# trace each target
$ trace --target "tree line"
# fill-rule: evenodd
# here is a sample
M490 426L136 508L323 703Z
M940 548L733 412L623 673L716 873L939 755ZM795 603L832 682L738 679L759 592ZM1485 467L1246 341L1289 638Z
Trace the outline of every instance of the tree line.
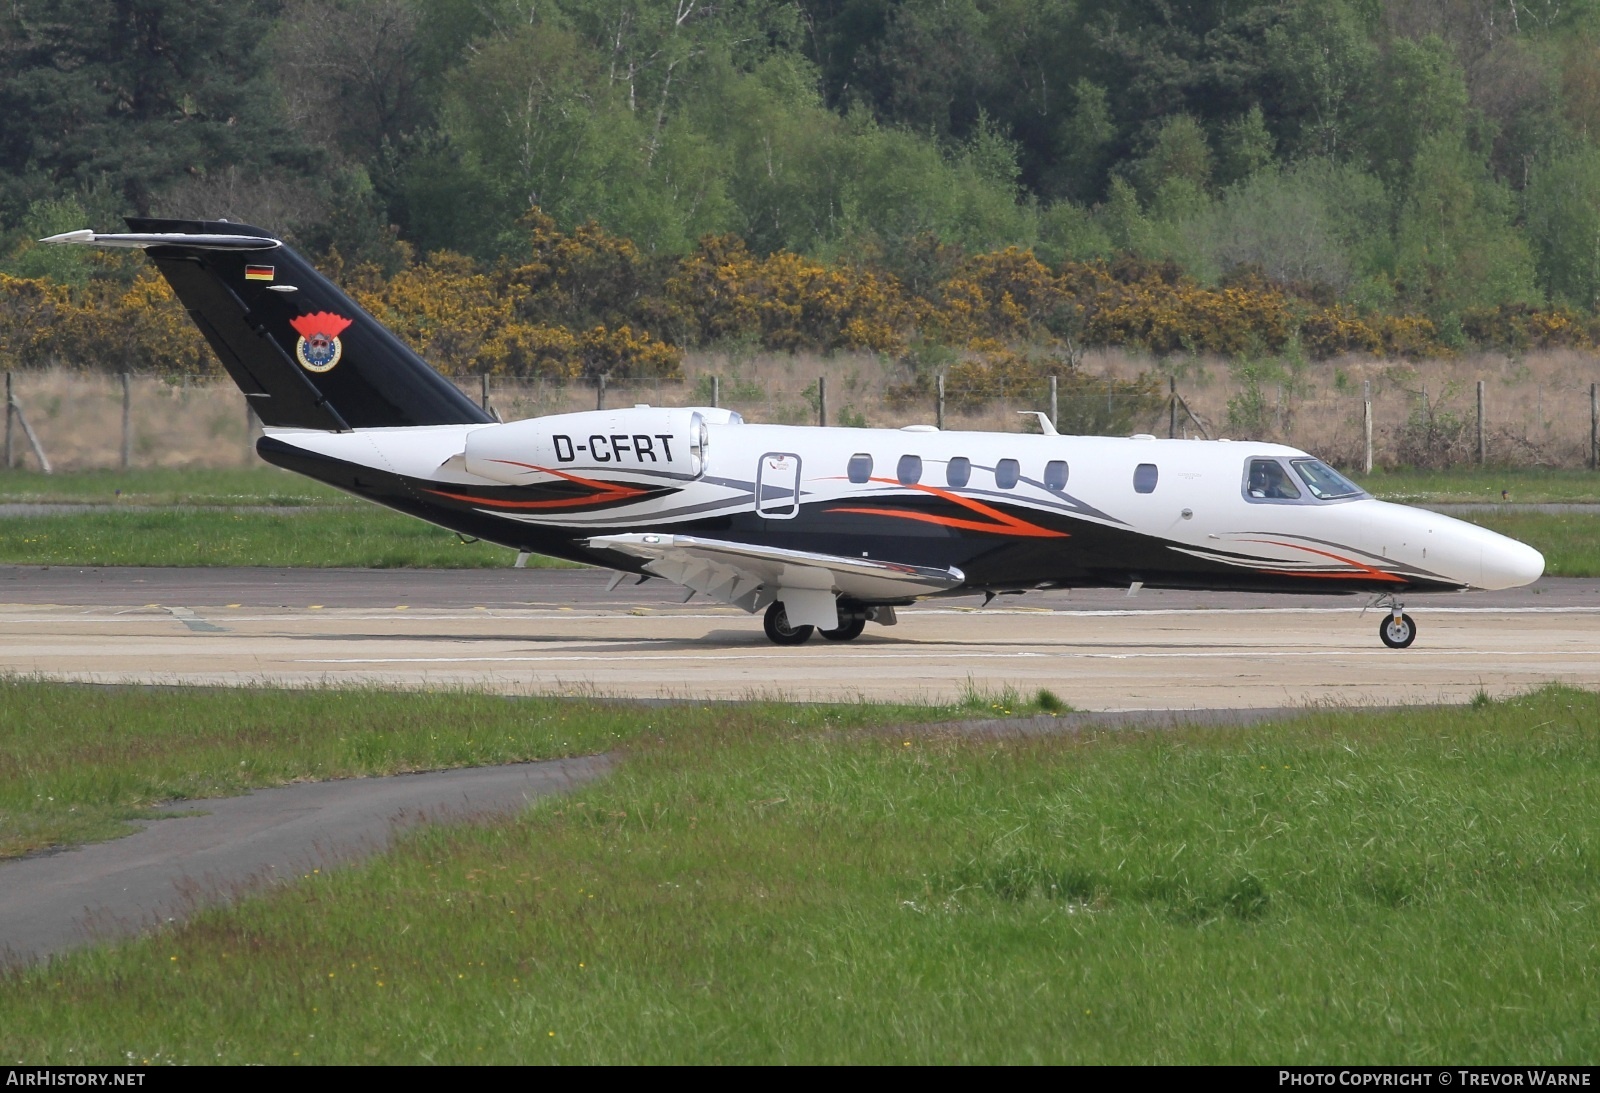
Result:
M869 275L909 300L936 300L963 264L1016 248L1050 271L1139 269L1112 283L1185 285L1184 292L1287 300L1284 323L1249 326L1268 345L1280 326L1314 348L1315 337L1388 352L1583 338L1600 300L1600 9L1598 0L563 0L18 0L0 12L0 271L84 291L96 277L131 286L129 267L31 246L32 238L136 213L237 218L281 232L312 253L386 282L461 259L490 280L538 263L530 208L567 238L589 231L628 241L643 262L688 268L731 238L756 262L786 258L865 285ZM1160 352L1230 339L1152 320L1114 333ZM720 334L647 315L623 325L672 346ZM947 334L920 320L899 323L896 344Z

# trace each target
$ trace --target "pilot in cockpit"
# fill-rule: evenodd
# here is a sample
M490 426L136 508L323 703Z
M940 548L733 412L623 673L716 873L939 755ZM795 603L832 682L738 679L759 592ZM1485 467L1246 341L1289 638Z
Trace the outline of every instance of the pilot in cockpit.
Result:
M1252 461L1251 465L1248 491L1251 498L1292 500L1300 498L1300 491L1290 478L1281 464L1274 460L1261 459Z

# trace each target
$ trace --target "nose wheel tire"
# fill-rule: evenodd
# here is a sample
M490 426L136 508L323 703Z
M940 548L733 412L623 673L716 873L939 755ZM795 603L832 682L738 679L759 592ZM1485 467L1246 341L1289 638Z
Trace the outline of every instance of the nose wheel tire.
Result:
M773 643L780 645L799 645L805 643L811 636L815 628L811 625L790 626L782 601L776 601L767 608L764 617L764 629L767 636Z
M1409 647L1415 639L1417 630L1414 620L1407 614L1391 615L1381 623L1379 630L1380 639L1390 649L1403 649Z
M818 632L827 640L840 642L853 640L861 635L866 624L865 616L858 616L850 619L835 629L822 629Z

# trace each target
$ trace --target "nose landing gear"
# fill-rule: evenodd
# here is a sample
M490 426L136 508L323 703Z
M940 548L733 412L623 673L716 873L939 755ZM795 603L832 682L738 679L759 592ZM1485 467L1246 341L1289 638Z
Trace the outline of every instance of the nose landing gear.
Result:
M1379 636L1383 644L1392 649L1403 649L1409 647L1414 641L1418 630L1413 619L1403 611L1403 604L1390 597L1387 602L1391 610L1389 615L1379 626Z

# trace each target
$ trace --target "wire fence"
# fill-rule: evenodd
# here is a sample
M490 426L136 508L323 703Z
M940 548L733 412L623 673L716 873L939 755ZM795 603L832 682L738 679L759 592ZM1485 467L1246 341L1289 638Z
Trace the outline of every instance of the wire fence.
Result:
M756 372L711 357L688 371L687 379L563 384L476 377L456 381L463 391L503 420L634 405L720 405L754 422L865 427L937 426L954 430L1039 431L1040 412L1062 432L1281 441L1308 450L1348 470L1382 465L1432 467L1477 463L1507 466L1593 467L1600 450L1600 368L1565 367L1534 378L1511 371L1481 379L1378 370L1365 380L1354 370L1318 387L1302 380L1263 382L1248 376L1205 374L1140 381L1107 373L1086 386L1081 377L1038 377L1027 382L965 386L935 375L918 384L885 374L872 358L781 359ZM242 395L226 380L171 382L154 377L53 370L9 373L4 467L67 470L128 467L222 467L250 465L258 428Z

